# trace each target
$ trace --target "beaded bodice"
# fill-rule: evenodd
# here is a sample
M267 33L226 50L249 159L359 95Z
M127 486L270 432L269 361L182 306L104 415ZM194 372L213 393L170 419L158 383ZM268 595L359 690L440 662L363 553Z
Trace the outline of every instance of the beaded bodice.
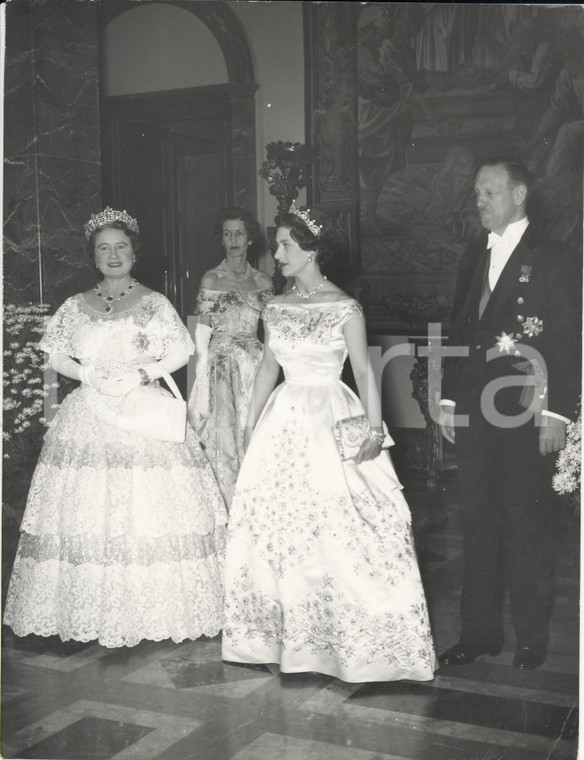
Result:
M252 291L220 291L207 288L200 288L195 306L195 315L206 315L211 317L211 325L213 332L213 340L217 340L222 337L251 336L255 339L257 334L257 327L260 315L264 307L274 295L273 289L267 289Z
M340 377L343 365L347 357L347 349L343 333L343 325L351 319L364 317L362 307L352 299L346 300L328 303L310 303L294 304L278 302L268 304L264 312L263 317L269 329L269 346L283 369L287 381L315 383L336 380Z

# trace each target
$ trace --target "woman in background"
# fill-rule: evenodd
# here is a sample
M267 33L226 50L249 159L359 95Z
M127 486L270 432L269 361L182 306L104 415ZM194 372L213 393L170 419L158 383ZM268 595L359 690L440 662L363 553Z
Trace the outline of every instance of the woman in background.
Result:
M128 213L109 208L91 217L84 229L100 280L94 288L67 299L52 318L40 343L53 369L82 383L64 399L49 429L30 488L6 604L5 621L19 637L33 634L87 642L96 639L105 647L133 646L143 639L179 641L218 634L222 616L222 575L227 514L216 481L195 433L188 426L185 443L150 440L117 427L125 394L140 386L154 397L167 394L157 379L185 365L194 347L185 327L167 298L136 281L131 274L139 247L138 224Z
M435 659L425 600L413 543L410 514L389 455L382 447L390 444L382 424L380 400L369 362L364 316L361 306L321 273L339 251L339 241L328 218L294 207L278 221L276 257L286 277L295 279L291 290L272 299L263 312L266 340L262 362L256 375L246 429L247 450L237 482L230 515L226 555L225 616L221 651L224 660L245 663L278 663L282 673L317 671L349 682L432 679ZM339 379L348 354L361 400ZM286 380L273 392L282 366Z
M225 257L219 265L207 271L202 277L194 311L198 319L195 331L195 381L189 401L189 418L205 449L228 509L243 455L243 433L254 376L262 355L262 345L258 337L258 324L261 311L274 294L271 277L249 265L248 255L260 238L259 224L246 209L235 207L223 209L218 215L214 231L224 249Z

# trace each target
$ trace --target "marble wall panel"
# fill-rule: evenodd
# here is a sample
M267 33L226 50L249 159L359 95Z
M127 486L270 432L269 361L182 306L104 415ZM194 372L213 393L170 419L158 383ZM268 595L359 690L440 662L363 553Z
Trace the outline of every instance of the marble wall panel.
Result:
M100 207L100 186L96 183L95 170L91 164L61 157L42 156L40 160L40 172L43 179L39 200L39 214L42 233L42 263L44 300L56 306L71 295L95 284L94 268L88 254L83 228L91 213L95 213Z
M235 204L247 208L254 209L256 204L257 165L255 146L253 87L247 92L241 87L238 96L232 94L232 100L233 176Z
M35 18L36 39L38 43L36 61L36 93L39 123L38 143L40 152L50 156L65 156L85 161L97 161L99 157L98 128L98 102L97 37L96 17L92 7L85 3L60 1L61 13L54 13L52 2L42 6L37 10Z
M35 209L34 106L33 87L34 55L32 18L25 5L12 4L10 10L10 34L6 33L4 99L4 191L3 196L4 250L3 265L5 275L9 273L11 286L4 294L5 299L21 302L38 300L37 274L38 266L38 240Z
M72 0L44 3L23 1L6 6L6 63L4 213L4 300L13 303L45 301L56 305L69 295L92 282L84 247L83 224L101 205L101 175L99 145L99 118L96 11L93 5Z
M38 268L39 242L36 206L36 157L24 153L15 160L6 158L4 168L4 235L3 250L4 296L5 302L18 303L39 302Z
M4 98L5 121L4 126L4 153L7 160L26 152L33 148L34 128L33 74L34 60L32 45L32 33L30 19L20 13L14 13L14 23L11 27L11 33L6 35Z

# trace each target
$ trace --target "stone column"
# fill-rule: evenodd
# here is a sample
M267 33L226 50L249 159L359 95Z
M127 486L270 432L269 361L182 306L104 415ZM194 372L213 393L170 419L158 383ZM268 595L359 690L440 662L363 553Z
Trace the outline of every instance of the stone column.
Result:
M74 0L19 0L6 5L4 191L4 303L44 302L56 306L69 296L93 284L95 278L86 252L83 225L89 216L101 207L99 125L97 3Z

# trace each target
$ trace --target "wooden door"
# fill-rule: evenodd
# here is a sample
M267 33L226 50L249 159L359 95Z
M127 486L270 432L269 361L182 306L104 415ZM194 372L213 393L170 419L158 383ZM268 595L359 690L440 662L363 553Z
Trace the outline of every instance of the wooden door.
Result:
M139 221L141 246L135 272L137 278L145 285L164 294L175 302L172 284L169 272L172 267L173 232L172 223L172 199L169 187L171 176L168 170L171 159L171 135L165 127L138 121L124 120L117 123L117 154L114 158L117 170L115 190L106 194L105 202L115 208L124 208Z
M201 125L191 125L188 132L175 130L173 144L176 190L176 209L178 225L177 250L177 276L179 287L177 301L184 316L191 314L202 274L209 268L216 265L222 259L222 250L213 232L217 212L229 202L227 191L227 159L224 140L202 136L200 129Z
M214 220L219 209L233 202L233 170L229 158L232 154L229 96L221 91L198 101L195 93L180 92L109 98L104 101L104 132L102 164L104 168L104 204L125 209L138 218L141 232L142 253L136 271L137 278L148 286L167 295L185 322L192 311L201 274L221 260L221 250L213 235Z

